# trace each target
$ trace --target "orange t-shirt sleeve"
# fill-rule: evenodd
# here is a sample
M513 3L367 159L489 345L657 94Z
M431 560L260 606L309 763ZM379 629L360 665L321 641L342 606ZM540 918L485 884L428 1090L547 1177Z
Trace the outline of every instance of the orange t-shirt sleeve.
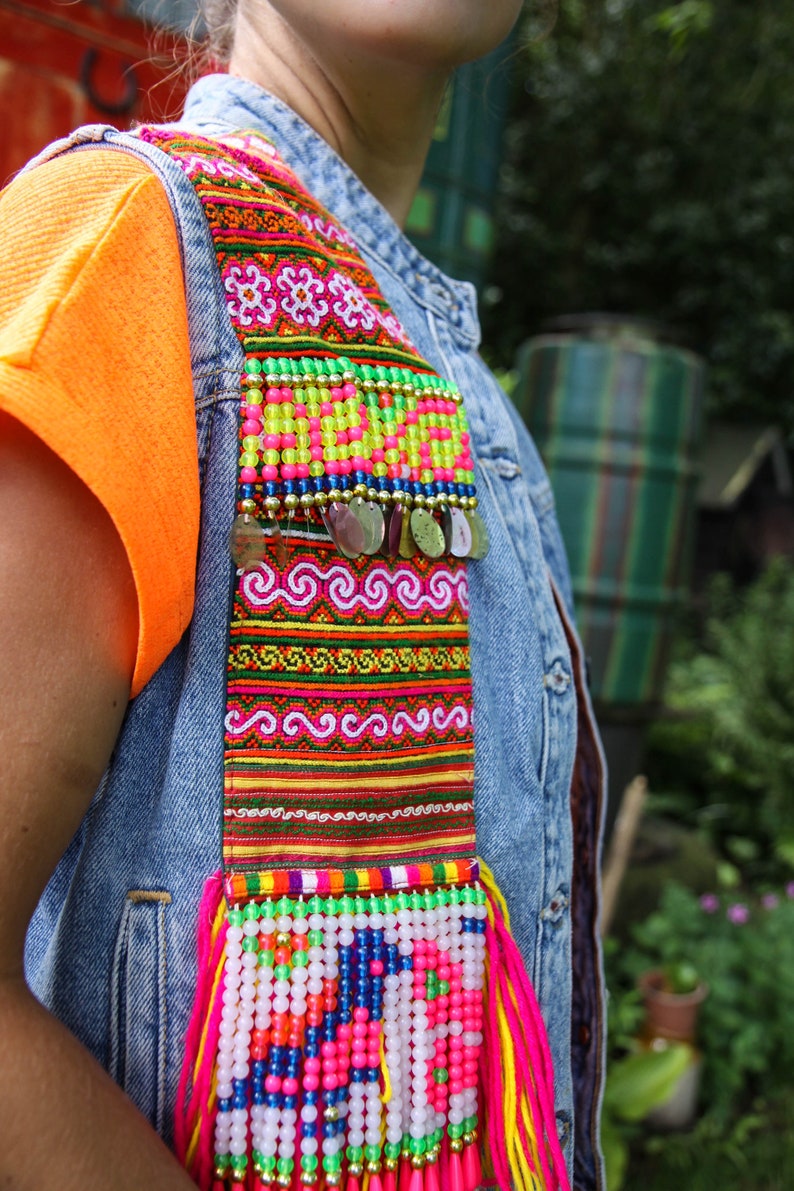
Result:
M137 694L180 638L192 615L199 516L198 468L187 320L179 248L173 217L161 184L142 161L119 151L90 150L59 157L18 178L0 197L0 242L3 252L3 283L0 287L0 407L30 428L80 477L110 514L125 548L136 586L139 611L139 642L131 694Z

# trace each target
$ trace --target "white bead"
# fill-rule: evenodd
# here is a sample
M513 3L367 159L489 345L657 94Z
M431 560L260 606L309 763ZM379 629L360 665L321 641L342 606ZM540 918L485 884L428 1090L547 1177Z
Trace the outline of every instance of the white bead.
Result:
M276 931L283 933L287 933L291 932L293 924L293 919L287 915L282 915L276 919Z

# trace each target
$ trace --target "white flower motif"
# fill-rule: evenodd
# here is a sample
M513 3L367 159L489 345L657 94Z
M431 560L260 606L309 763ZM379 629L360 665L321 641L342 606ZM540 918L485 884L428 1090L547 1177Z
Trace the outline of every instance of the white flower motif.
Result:
M351 331L359 328L369 332L375 325L377 320L377 312L356 284L348 277L343 274L335 272L328 284L328 291L337 297L332 304L333 311Z
M325 285L321 278L314 276L308 267L304 266L297 270L292 265L285 265L281 270L276 283L278 287L285 295L281 300L281 309L299 325L307 323L314 327L318 327L322 318L326 316L329 310L328 303L319 296L325 292Z
M271 325L277 306L275 299L267 296L272 287L271 280L254 261L250 261L243 267L237 264L231 264L224 278L224 286L229 296L227 303L230 315L238 320L242 326L248 327L255 323L267 327Z

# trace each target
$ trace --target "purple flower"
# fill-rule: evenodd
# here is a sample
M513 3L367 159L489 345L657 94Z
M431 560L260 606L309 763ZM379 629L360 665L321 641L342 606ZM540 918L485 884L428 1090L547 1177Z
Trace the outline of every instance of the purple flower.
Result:
M741 903L737 903L730 906L727 911L727 917L729 921L737 925L745 924L749 920L750 914L747 906Z
M794 881L787 883L785 890L787 898L794 899Z
M712 893L705 893L700 897L699 902L702 909L705 913L712 914L716 913L720 907L719 897Z
M774 910L779 904L779 897L774 893L770 892L763 895L761 899L761 903L764 908L768 910Z

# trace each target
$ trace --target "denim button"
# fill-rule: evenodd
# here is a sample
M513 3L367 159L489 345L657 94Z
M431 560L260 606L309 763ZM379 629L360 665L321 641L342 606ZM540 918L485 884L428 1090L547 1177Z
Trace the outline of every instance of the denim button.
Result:
M561 661L557 660L550 669L544 676L544 685L558 695L562 695L566 693L571 683L571 676L564 667Z
M554 894L548 904L541 910L540 915L541 919L553 923L557 923L560 919L568 907L569 903L569 897L562 889L558 889Z

